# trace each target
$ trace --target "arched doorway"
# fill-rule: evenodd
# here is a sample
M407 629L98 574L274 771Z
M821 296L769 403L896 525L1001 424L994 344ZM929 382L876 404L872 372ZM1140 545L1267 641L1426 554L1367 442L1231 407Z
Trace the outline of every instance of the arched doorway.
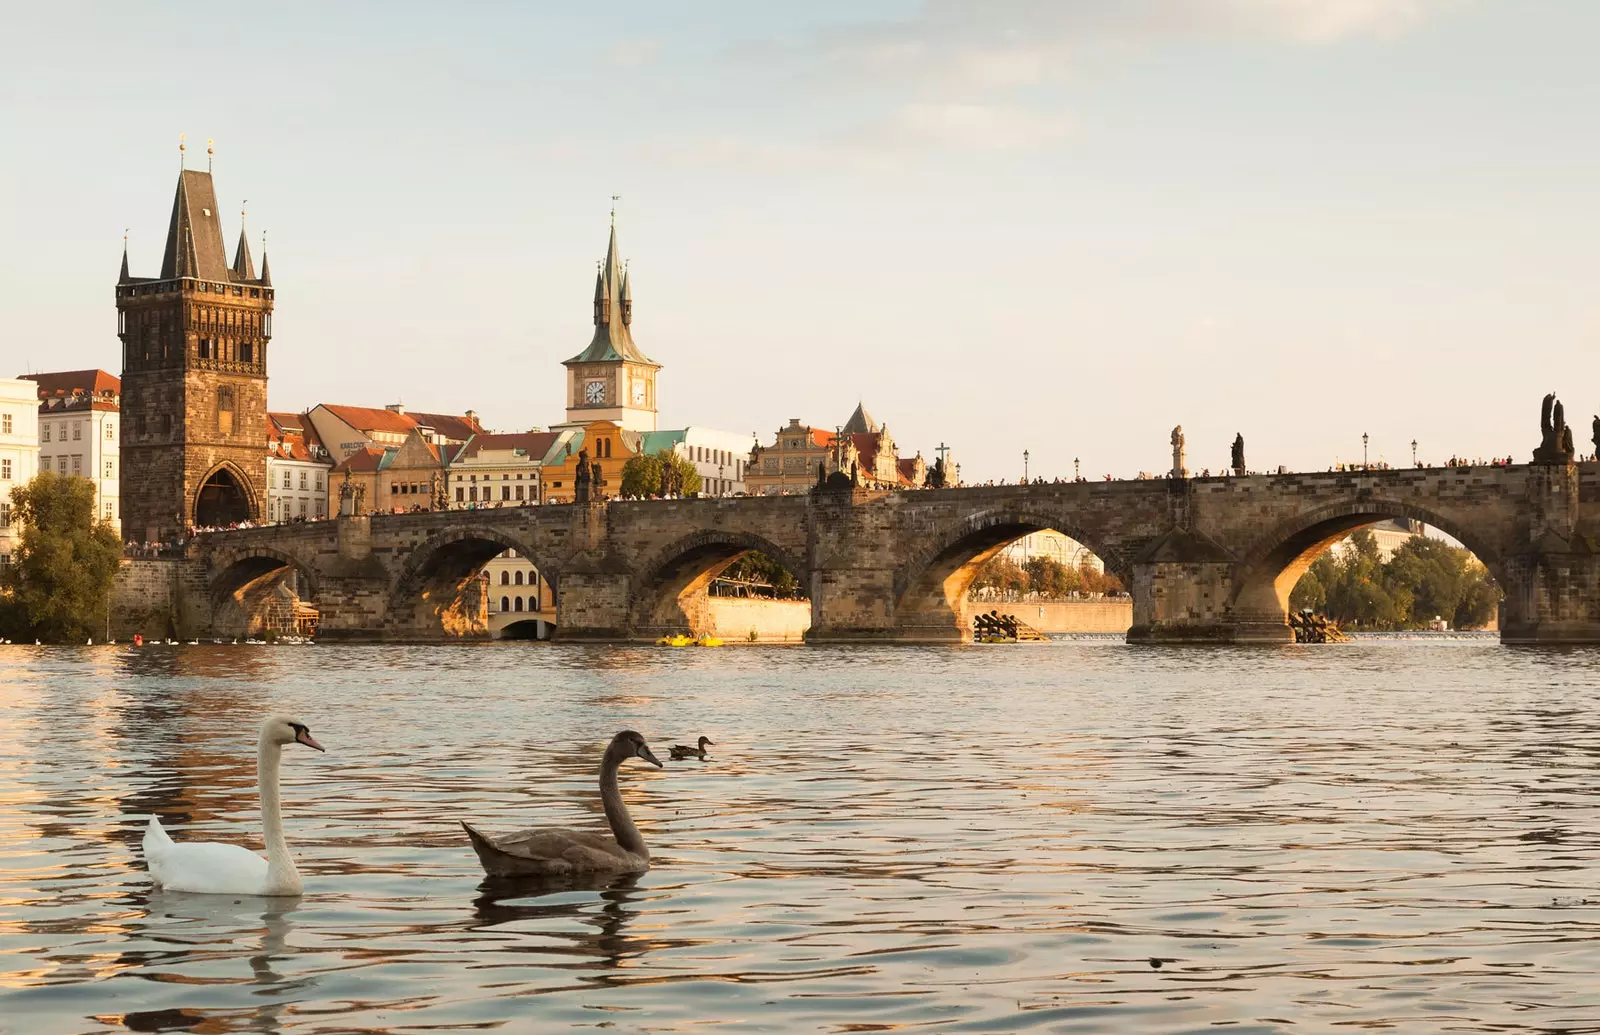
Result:
M203 528L224 527L251 520L253 515L249 490L233 470L227 467L218 467L202 484L195 498L194 525Z

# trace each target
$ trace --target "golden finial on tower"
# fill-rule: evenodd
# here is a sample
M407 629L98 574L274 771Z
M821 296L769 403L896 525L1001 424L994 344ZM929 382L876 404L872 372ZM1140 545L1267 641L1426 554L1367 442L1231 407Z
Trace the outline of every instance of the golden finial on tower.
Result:
M243 229L246 218L248 199L243 199L241 202L241 231Z
M179 144L178 148L180 153L180 171L185 167L186 134L180 132L179 140Z
M611 199L612 203L610 215L611 219L611 223L613 227L615 226L616 208L616 202L621 199L621 194L612 194Z
M207 146L207 159L208 165L207 169L209 175L212 171L212 165L214 153L214 140L208 137Z

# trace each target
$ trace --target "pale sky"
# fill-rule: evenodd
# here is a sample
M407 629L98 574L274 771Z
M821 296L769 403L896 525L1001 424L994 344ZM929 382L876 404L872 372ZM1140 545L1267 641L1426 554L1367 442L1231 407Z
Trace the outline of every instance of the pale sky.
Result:
M1424 459L1531 452L1542 393L1560 392L1585 452L1600 399L1600 60L1600 2L1570 0L944 0L559 4L27 4L5 0L6 59L0 63L0 365L4 372L120 365L112 289L127 226L135 275L157 273L184 132L196 168L211 137L224 212L248 200L251 241L267 230L277 302L269 370L275 410L332 402L477 412L502 431L561 420L563 361L589 341L592 285L613 192L635 294L634 338L661 364L662 428L695 424L770 437L789 417L831 428L862 399L909 454L949 442L968 480L1020 476L1024 448L1033 474L1131 475L1167 467L1171 426L1184 425L1192 468L1225 466L1234 432L1244 432L1251 467L1319 468L1359 457L1368 431L1373 458L1406 463L1415 437Z

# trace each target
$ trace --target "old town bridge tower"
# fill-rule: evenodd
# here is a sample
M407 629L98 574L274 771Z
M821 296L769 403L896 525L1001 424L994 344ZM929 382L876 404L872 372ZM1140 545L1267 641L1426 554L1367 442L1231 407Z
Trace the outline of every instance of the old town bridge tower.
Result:
M158 542L193 526L219 526L260 518L265 508L267 352L274 298L265 251L257 276L242 225L233 263L228 263L211 172L181 170L159 277L130 276L126 242L116 292L119 336L123 345L121 448L121 510L124 537Z

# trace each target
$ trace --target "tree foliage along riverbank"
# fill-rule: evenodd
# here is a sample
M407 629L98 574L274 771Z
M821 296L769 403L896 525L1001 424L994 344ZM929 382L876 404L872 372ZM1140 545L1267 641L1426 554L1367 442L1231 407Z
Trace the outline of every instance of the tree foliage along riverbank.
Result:
M720 573L719 577L724 579L770 585L780 596L791 596L799 590L799 580L789 569L769 556L758 551L750 551L737 559Z
M1290 605L1294 610L1312 609L1342 624L1375 629L1423 628L1438 615L1456 629L1482 628L1495 616L1501 591L1482 564L1467 550L1427 536L1414 536L1384 561L1372 534L1364 529L1354 532L1347 547L1322 553L1291 591Z
M12 491L13 521L22 527L11 565L0 576L6 595L0 602L0 632L12 639L36 638L49 642L82 643L103 627L112 585L122 553L119 537L108 521L96 520L94 512L94 484L86 478L61 476L47 471Z
M669 449L664 448L653 454L638 454L628 459L623 467L620 491L623 496L640 498L663 496L663 474L667 474L668 494L681 496L700 491L702 479L692 462Z
M1022 596L1033 592L1044 598L1064 598L1073 593L1104 593L1122 591L1122 583L1113 575L1101 572L1088 565L1073 569L1049 557L1040 556L1029 558L1025 565L1018 565L1004 553L993 558L981 569L971 585L969 595L990 588L1005 596Z

